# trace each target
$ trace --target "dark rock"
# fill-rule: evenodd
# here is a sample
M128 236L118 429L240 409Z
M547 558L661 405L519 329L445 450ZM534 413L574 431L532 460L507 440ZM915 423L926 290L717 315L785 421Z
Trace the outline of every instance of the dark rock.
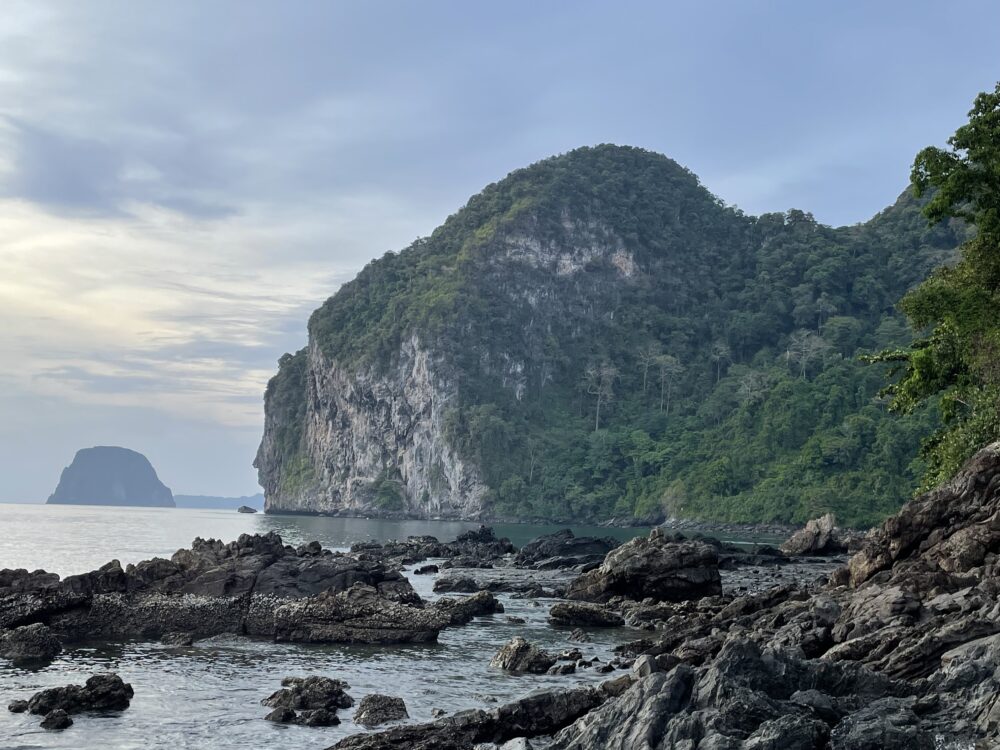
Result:
M19 627L5 633L0 631L0 658L6 658L16 665L21 666L50 661L63 650L59 640L45 624L35 623Z
M130 506L176 507L171 492L158 478L154 469L144 455L128 449L119 447L100 446L78 450L70 466L64 469L56 489L46 502L50 504L85 504Z
M134 693L130 684L125 684L117 674L100 674L89 677L84 686L75 685L46 689L35 694L28 701L27 709L31 714L44 715L59 708L68 713L78 713L84 711L119 711L127 708Z
M506 620L509 624L522 625L526 624L526 620L524 618L516 616L507 616Z
M8 710L13 713L23 713L28 711L29 703L27 700L17 699L8 704Z
M353 706L353 700L346 690L350 687L346 682L319 676L302 677L287 677L282 680L282 688L260 702L265 706L275 708L264 718L271 722L309 726L333 726L340 723L337 713L338 709Z
M517 636L500 649L490 662L490 666L514 673L526 673L543 674L556 663L556 659L547 652L530 643L521 637Z
M196 539L190 549L179 550L170 560L154 558L123 569L116 560L91 573L68 577L64 580L42 571L0 571L0 629L45 622L58 638L69 641L135 638L159 639L167 633L184 632L196 639L226 633L274 637L278 611L289 601L344 592L358 583L373 588L385 604L413 605L417 611L423 604L403 574L377 561L365 561L323 550L315 541L296 550L285 546L277 533L262 535L242 535L233 543ZM283 633L288 633L286 611L283 615ZM324 598L316 606L330 603Z
M519 550L515 558L515 564L522 567L539 566L544 568L569 567L603 561L605 555L621 543L612 538L576 537L570 529L564 529L554 533L541 536L531 541Z
M357 584L345 592L337 593L328 592L308 599L292 600L280 605L274 612L274 638L279 642L318 643L365 643L374 644L423 643L436 641L439 631L451 623L451 617L446 613L432 608L424 609L404 604L382 597L374 587Z
M549 614L549 620L553 625L564 626L609 627L623 626L626 622L621 616L605 607L600 605L584 602L560 602L551 608Z
M575 628L566 639L572 642L586 643L592 641L586 632L579 628Z
M478 743L501 744L510 740L552 734L598 706L618 691L620 686L602 686L598 688L588 687L536 693L488 712L480 710L463 711L429 723L395 727L380 732L354 735L340 741L330 750L470 750Z
M247 514L252 514L257 513L257 509L246 505L242 505L237 508L237 512Z
M449 619L449 624L453 626L465 624L475 617L504 613L504 607L490 591L480 591L472 595L459 599L444 597L434 602L433 608L445 614Z
M555 664L547 670L546 674L553 675L563 675L575 673L576 669L575 663L567 662L563 663L559 663Z
M436 592L473 593L479 591L481 587L475 580L470 577L443 577L438 579L434 582L433 591Z
M649 536L636 538L608 553L602 565L576 578L570 585L566 593L567 599L601 602L620 596L639 601L648 597L656 601L680 601L721 594L721 581L718 569L718 555L716 549L707 543L688 541L672 541L655 528Z
M354 722L367 727L378 726L390 722L409 718L403 699L379 694L369 694L362 699L354 716Z
M43 729L52 730L62 730L67 728L73 724L73 721L65 710L61 709L54 709L46 714L40 725Z
M797 531L781 545L781 552L787 555L822 555L841 554L861 545L862 535L858 532L837 527L835 517L831 512L820 517L808 521L804 528Z
M413 571L415 575L436 574L439 572L439 565L430 564L423 566L417 568Z

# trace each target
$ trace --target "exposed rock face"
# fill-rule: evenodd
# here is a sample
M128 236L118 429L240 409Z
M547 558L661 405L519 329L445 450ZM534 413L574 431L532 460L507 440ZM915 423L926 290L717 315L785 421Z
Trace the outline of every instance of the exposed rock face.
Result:
M625 621L623 617L610 609L596 604L581 602L561 602L556 604L550 609L549 620L552 624L562 626L613 627L625 625Z
M446 404L457 396L456 388L435 356L415 334L400 345L396 365L386 373L370 366L358 372L327 358L314 340L306 351L306 371L302 383L306 391L304 416L286 414L270 400L271 388L265 402L265 429L255 462L266 499L265 510L352 515L384 515L474 519L483 515L486 487L477 468L460 458L445 438ZM279 439L292 420L301 424L303 452L294 466L287 465ZM377 492L388 481L388 492Z
M625 684L613 679L597 688L587 687L568 690L540 692L488 712L480 710L464 711L430 723L396 727L375 733L353 735L338 742L331 750L470 750L478 743L503 743L513 739L551 734L600 705L610 697L619 693Z
M552 534L542 536L532 540L518 551L515 561L518 566L543 568L552 567L569 567L603 561L605 555L620 544L617 540L607 537L603 538L589 537L576 537L570 529L564 529Z
M403 699L379 694L369 694L362 699L354 716L354 722L367 727L374 727L390 722L409 718Z
M117 674L100 674L89 677L84 686L72 685L44 690L33 695L27 702L27 711L33 714L46 715L55 710L62 710L69 714L87 711L119 711L128 708L134 693L131 685L124 683Z
M262 705L275 709L264 718L277 723L296 724L307 726L333 726L340 723L337 713L338 709L348 708L354 704L352 697L345 691L350 687L346 682L319 676L302 677L287 677L282 680L282 688L267 698L261 701Z
M448 597L443 597L434 602L434 608L446 614L451 625L459 625L467 623L475 617L504 613L504 607L491 592L481 591L471 596L456 600Z
M50 504L84 504L128 506L176 507L171 492L158 478L154 469L144 455L128 449L119 447L99 446L78 451L70 465L63 471L57 487L47 501Z
M508 672L543 674L556 663L556 658L547 652L528 642L524 638L517 636L499 650L490 662L490 666L498 668Z
M0 630L0 658L6 658L16 665L24 665L49 661L61 652L63 646L47 626L41 623L35 623L30 625L19 627L5 633Z
M275 640L304 643L366 643L375 644L432 642L437 639L438 632L452 622L448 616L433 609L420 609L388 600L380 596L375 588L357 583L346 591L338 593L328 592L304 599L291 601L278 607L274 614L275 624L274 628Z
M680 601L721 594L721 581L718 569L719 558L715 548L705 543L685 540L674 541L655 528L648 537L638 537L610 552L600 566L581 575L571 583L566 593L567 599L601 602L620 596L640 601L648 597L660 601Z
M242 505L237 508L237 512L247 514L252 514L257 513L256 509L246 505Z
M862 542L862 536L859 532L838 528L834 514L829 513L807 522L805 527L796 532L781 545L781 551L788 555L818 555L841 554L860 546Z
M284 546L278 534L243 535L233 543L197 539L190 549L179 550L170 560L152 559L123 569L115 560L96 571L60 580L58 576L41 572L0 570L0 629L46 622L56 636L68 640L139 638L158 639L169 633L182 633L193 639L227 632L310 642L390 642L434 640L438 630L451 622L449 616L437 610L426 610L406 578L379 562L329 552L314 543L295 549Z

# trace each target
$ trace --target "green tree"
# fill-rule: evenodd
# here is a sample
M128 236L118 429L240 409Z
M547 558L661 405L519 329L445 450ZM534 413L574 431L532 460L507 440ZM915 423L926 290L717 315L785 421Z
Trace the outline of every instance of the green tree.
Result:
M975 226L976 235L963 244L958 264L940 268L899 303L916 330L927 332L905 349L886 350L872 359L896 363L891 373L900 377L886 389L895 410L908 413L927 401L938 396L943 426L924 444L923 453L928 465L924 480L926 486L949 478L976 449L1000 436L1000 232L1000 82L993 91L979 94L969 115L969 120L949 140L949 150L930 146L917 154L910 179L917 195L931 195L923 211L930 224L959 219Z

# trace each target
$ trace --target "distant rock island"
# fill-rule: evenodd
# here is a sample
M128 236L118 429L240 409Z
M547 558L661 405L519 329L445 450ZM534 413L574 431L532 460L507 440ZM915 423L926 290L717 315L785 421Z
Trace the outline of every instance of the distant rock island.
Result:
M255 495L234 497L199 495L184 495L178 494L174 496L176 507L181 508L208 509L222 509L229 510L247 507L257 511L262 510L264 505L264 495L260 493Z
M78 450L70 466L64 469L56 490L47 500L47 504L84 504L121 506L176 507L171 490L160 481L153 467L145 456L135 451L121 447L109 446L100 446Z

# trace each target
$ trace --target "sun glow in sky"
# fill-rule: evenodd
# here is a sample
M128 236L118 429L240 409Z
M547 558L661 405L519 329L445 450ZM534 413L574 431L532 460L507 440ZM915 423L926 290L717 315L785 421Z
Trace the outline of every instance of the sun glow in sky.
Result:
M525 164L582 145L613 142L656 149L692 169L715 194L753 214L801 207L830 224L861 222L891 202L906 184L909 164L919 147L941 143L961 124L975 94L1000 78L995 29L1000 28L1000 6L989 2L800 3L512 2L499 4L380 2L42 2L6 2L0 25L0 476L0 500L43 501L78 447L120 444L144 452L175 492L236 495L257 492L251 464L262 426L262 392L280 354L303 346L308 313L367 261L427 234L482 186Z

